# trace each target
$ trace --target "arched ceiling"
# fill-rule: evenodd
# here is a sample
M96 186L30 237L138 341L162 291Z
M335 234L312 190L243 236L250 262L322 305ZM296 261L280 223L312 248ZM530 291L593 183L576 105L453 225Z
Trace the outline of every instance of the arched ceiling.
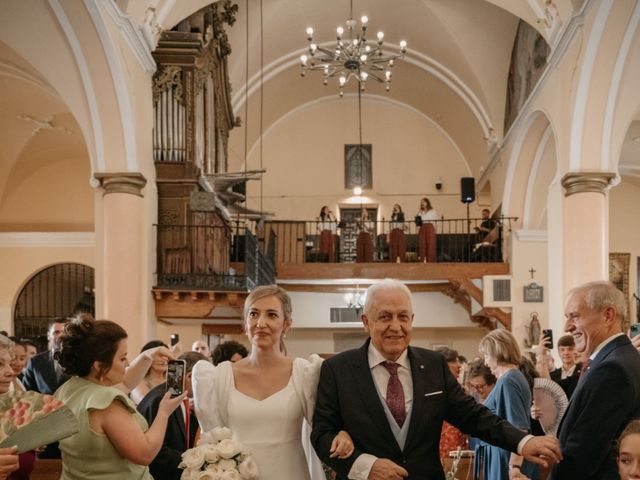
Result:
M502 136L508 75L512 48L518 23L522 19L532 25L551 43L574 9L571 0L558 0L550 3L543 0L407 0L398 3L384 0L353 0L353 15L357 20L363 15L369 16L369 31L372 38L378 30L384 30L387 50L397 52L400 39L409 42L406 60L395 63L391 93L385 93L381 85L370 83L363 98L366 106L366 94L384 95L433 119L454 140L477 177L488 162L493 141ZM335 42L335 29L349 17L350 2L346 0L282 0L240 1L235 25L226 27L232 51L229 60L229 71L233 92L234 112L245 121L245 88L248 80L248 140L249 150L259 141L260 107L262 111L262 130L267 131L274 122L301 106L338 93L337 78L324 87L320 73L311 72L304 78L300 78L299 57L308 47L305 31L308 26L313 26L315 43L331 45ZM189 4L196 10L208 2L182 0L169 9L160 1L155 11L162 12L166 27L171 27L189 15ZM237 153L244 142L244 129L235 129L232 133L232 149ZM350 85L346 92L355 93L355 85ZM260 99L261 70L263 89Z

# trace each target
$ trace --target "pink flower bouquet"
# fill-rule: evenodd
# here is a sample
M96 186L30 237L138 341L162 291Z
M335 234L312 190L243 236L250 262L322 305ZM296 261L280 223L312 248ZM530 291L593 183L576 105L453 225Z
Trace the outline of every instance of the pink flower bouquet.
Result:
M67 437L78 431L78 422L74 414L57 399L50 395L45 395L32 391L12 391L0 397L0 447L9 447L17 445L19 454Z

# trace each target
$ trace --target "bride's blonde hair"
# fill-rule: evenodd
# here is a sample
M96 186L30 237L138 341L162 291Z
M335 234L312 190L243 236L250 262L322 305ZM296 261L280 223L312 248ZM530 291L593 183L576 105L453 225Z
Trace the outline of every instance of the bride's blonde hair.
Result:
M287 322L292 323L292 301L287 291L276 285L264 285L255 288L247 297L244 303L243 314L243 326L246 325L246 319L252 305L257 301L263 298L274 296L279 300L283 311L285 324ZM280 351L286 355L287 351L284 341L284 333L280 339Z

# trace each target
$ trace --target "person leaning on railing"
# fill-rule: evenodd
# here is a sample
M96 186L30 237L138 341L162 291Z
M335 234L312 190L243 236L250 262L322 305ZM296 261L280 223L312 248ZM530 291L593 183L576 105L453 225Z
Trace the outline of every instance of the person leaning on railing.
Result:
M392 262L401 262L405 260L406 248L406 242L404 230L405 228L405 216L399 204L395 204L393 207L389 229L390 227L389 240L389 260Z
M432 206L428 198L421 198L420 209L416 216L416 222L420 227L418 234L419 242L419 260L427 262L436 262L436 231L437 233L436 222L439 219L437 211Z
M321 210L318 218L317 229L320 237L319 242L319 252L324 257L322 261L331 262L335 262L335 238L337 227L337 222L335 217L326 204Z

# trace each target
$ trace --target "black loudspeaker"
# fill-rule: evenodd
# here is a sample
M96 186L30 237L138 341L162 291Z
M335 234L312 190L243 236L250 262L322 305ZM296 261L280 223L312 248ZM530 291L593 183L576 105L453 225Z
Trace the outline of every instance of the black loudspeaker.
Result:
M472 177L461 177L460 181L461 191L461 203L472 203L475 199L475 179Z

